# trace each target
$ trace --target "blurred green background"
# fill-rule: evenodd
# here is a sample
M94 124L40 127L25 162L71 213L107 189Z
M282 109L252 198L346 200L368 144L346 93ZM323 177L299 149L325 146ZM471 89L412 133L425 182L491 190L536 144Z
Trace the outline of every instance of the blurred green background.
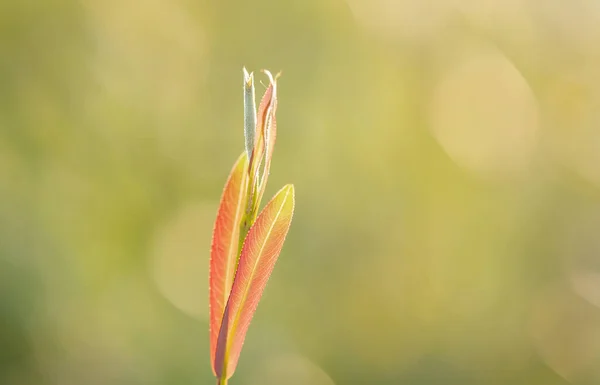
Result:
M284 71L279 83L278 136L267 196L289 182L296 184L296 213L289 236L249 332L232 385L342 385L365 384L523 385L600 384L600 3L595 0L307 0L303 1L113 0L1 0L0 5L0 385L214 384L208 354L208 256L212 226L225 177L243 148L242 69Z

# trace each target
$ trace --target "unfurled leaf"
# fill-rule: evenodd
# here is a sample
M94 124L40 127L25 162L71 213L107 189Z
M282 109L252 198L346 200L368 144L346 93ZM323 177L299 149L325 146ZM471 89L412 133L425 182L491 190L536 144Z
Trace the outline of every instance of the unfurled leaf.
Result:
M249 325L281 250L291 222L294 208L294 187L286 184L264 208L250 229L244 243L232 289L226 306L218 339L213 369L223 384L234 373Z
M214 362L215 353L219 331L224 311L234 279L239 252L239 244L240 224L246 205L246 197L248 178L248 159L245 152L239 158L232 169L225 186L221 199L214 228L211 248L210 259L209 295L210 299L210 344L211 362Z

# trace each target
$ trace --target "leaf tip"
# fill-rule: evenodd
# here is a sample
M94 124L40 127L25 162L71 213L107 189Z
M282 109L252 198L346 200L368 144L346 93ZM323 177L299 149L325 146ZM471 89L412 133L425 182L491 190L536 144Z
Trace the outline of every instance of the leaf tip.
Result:
M265 69L263 69L260 71L264 73L265 74L266 74L272 84L274 81L274 79L270 71Z
M253 83L253 73L248 73L248 72L245 66L243 67L244 81L246 87L251 87Z
M295 188L293 184L286 184L283 188L286 193L292 195L293 198L295 194Z
M281 71L279 72L274 76L272 74L269 70L263 69L260 71L263 72L269 79L270 85L272 85L273 89L273 97L276 93L276 89L277 81L281 74Z
M283 200L287 202L289 198L289 203L288 203L292 213L293 213L295 204L295 188L293 184L286 184L280 191L278 195L283 197ZM287 205L286 203L283 204Z

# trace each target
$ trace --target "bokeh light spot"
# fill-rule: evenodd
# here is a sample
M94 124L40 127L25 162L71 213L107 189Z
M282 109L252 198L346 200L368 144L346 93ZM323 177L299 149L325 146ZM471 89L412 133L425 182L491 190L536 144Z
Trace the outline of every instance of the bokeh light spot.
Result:
M583 271L572 274L571 281L574 291L583 298L593 305L600 307L600 273L598 273L587 271Z
M441 1L398 0L347 0L349 6L358 23L377 35L387 39L403 39L417 41L432 37L444 26L444 22L450 14L451 4Z
M552 152L559 162L590 183L600 186L600 133L598 129L600 121L600 76L598 76L597 65L584 65L586 66L554 78L547 87L544 97L544 101L547 106L549 117L549 143Z
M579 381L597 375L597 363L600 356L600 318L596 308L589 306L585 302L576 300L573 294L558 288L552 288L540 295L534 305L532 320L532 333L538 353L545 363L558 374L569 381L579 383Z
M501 52L488 48L472 55L448 70L434 90L430 108L431 128L435 137L443 148L458 165L486 176L515 176L526 170L536 147L536 135L538 127L538 112L536 100L526 81L518 70Z
M187 314L200 319L208 319L208 295L198 295L208 291L208 272L210 245L213 222L217 207L212 203L195 203L183 207L158 233L156 237L153 250L152 267L155 280L161 293L176 307Z

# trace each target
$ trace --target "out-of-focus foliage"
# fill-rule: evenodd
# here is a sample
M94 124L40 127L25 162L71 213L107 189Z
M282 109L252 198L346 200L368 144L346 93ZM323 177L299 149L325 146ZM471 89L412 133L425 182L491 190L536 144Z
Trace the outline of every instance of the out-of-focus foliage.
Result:
M295 183L297 206L292 229L248 335L234 384L350 385L361 384L559 385L600 383L600 4L595 0L313 0L299 1L81 0L1 0L0 5L0 385L99 384L168 384L213 383L208 354L208 258L212 226L220 194L233 159L244 149L241 66L284 71L279 83L278 140L267 197L284 183Z

